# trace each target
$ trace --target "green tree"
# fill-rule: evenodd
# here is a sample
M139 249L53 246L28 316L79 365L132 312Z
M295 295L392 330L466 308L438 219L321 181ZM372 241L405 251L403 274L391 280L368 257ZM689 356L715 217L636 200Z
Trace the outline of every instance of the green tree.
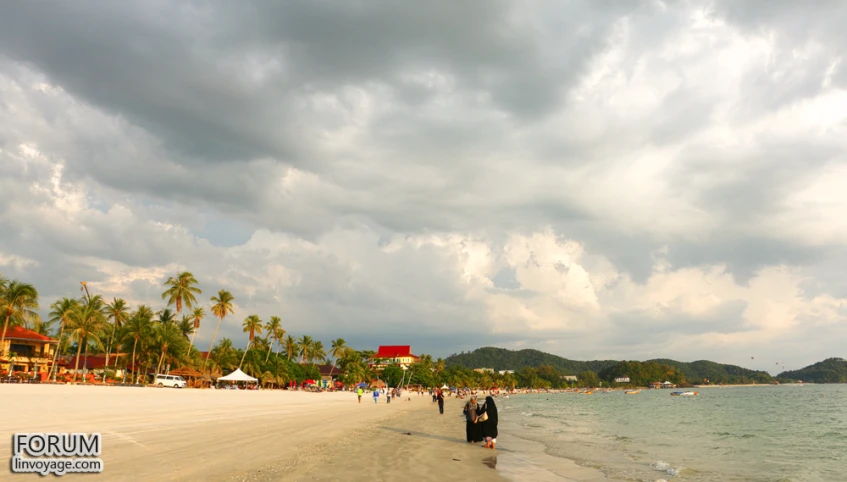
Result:
M208 351L205 359L207 360L211 354L221 323L227 314L234 314L233 306L235 299L231 293L225 290L220 290L217 295L212 297L211 300L213 304L211 309L214 316L216 316L219 320ZM205 371L206 363L204 360L203 371Z
M281 319L277 316L271 316L269 320L265 325L265 329L268 336L269 340L273 340L269 344L267 354L266 353L265 363L267 363L271 350L274 344L280 340L277 337L281 328Z
M177 315L181 314L183 306L190 309L197 301L195 295L202 294L202 290L195 286L198 282L192 273L186 271L178 274L176 277L171 277L163 284L167 288L162 294L162 299L167 301L167 306L175 305Z
M38 302L38 292L32 285L15 281L0 283L0 311L4 318L4 322L2 334L0 337L0 346L3 350L3 355L8 356L5 342L7 331L10 325L15 326L25 323L29 320L39 319L36 311L39 307Z
M77 353L75 363L75 369L72 383L76 384L76 377L78 373L79 357L84 346L85 348L85 365L87 365L88 342L93 342L98 346L102 347L102 343L98 335L105 320L102 312L95 303L88 302L72 312L70 318L70 338L77 341ZM87 382L84 377L83 383Z

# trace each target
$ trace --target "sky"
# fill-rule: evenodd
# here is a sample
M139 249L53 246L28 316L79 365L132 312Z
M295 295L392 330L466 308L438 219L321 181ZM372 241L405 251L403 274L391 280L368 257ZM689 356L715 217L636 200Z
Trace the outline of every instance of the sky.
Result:
M199 279L201 307L221 288L236 296L235 314L225 320L220 333L245 346L241 324L247 315L280 316L287 333L329 341L341 337L358 349L375 349L380 344L411 344L414 352L443 356L480 347L533 348L575 359L708 359L776 372L847 354L847 248L847 3L821 0L813 8L795 1L637 2L377 1L14 2L0 6L0 274L36 285L44 309L57 298L78 296L81 280L96 294L161 308L164 279L186 269ZM195 338L205 351L216 322L207 318Z

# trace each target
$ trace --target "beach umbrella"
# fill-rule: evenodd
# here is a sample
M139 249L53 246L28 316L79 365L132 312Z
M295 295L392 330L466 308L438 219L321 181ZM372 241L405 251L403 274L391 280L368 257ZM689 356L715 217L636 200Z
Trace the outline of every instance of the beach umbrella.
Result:
M367 387L367 383L363 382L357 385L359 387Z

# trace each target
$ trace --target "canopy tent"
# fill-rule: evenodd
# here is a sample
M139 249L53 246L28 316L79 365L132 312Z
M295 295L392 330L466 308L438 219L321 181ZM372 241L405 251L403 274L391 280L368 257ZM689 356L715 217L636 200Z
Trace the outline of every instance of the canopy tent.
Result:
M254 382L258 382L257 379L246 374L240 369L236 369L236 370L228 375L218 378L218 381L235 381Z
M443 390L448 390L451 388L449 387L445 384L440 388Z
M367 387L368 385L367 383L363 382L362 382L357 385L359 387Z

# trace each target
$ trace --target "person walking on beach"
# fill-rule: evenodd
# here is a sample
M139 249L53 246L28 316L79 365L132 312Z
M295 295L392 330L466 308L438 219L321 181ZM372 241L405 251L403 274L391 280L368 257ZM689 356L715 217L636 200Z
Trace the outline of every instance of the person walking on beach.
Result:
M475 443L483 441L482 429L481 424L477 423L477 419L480 413L479 406L475 398L471 397L465 405L463 412L466 419L466 438L468 443Z
M357 391L358 399L358 403L361 403L364 391L362 387L359 387Z
M435 396L437 400L439 410L440 414L444 415L444 395L442 391L438 390Z
M387 391L389 392L386 392L386 396L387 404L390 404L392 396L392 395L391 391Z
M377 389L373 391L373 397L375 405L377 402L378 404L379 393L379 389Z
M495 449L496 440L498 433L498 412L493 397L487 396L481 408L482 412L487 415L487 419L481 423L482 427L482 432L485 439L485 447L492 449Z

